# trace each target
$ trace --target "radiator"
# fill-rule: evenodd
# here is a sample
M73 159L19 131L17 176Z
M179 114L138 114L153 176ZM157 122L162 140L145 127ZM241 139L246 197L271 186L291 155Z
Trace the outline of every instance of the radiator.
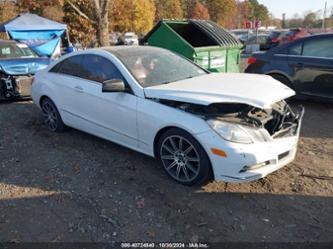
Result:
M31 88L33 77L19 77L15 79L16 86L16 90L22 98L23 97L30 96L31 94Z

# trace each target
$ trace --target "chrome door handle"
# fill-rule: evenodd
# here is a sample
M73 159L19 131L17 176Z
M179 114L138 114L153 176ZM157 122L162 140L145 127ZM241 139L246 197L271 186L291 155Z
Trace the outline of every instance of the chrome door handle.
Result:
M78 92L83 92L83 88L80 86L75 86L74 89Z

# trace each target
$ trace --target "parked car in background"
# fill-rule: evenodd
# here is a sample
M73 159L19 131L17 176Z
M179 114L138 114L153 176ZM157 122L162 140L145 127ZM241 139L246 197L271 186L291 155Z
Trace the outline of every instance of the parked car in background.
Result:
M43 111L46 125L52 131L60 131L66 125L120 144L153 157L157 157L170 177L182 184L191 185L203 184L212 178L229 182L243 182L261 178L293 161L296 153L302 116L304 111L294 112L284 100L294 95L294 91L270 77L257 75L210 73L192 62L168 50L146 46L121 46L88 50L65 56L46 69L38 72L34 81L32 92L34 103Z
M50 62L50 58L41 58L25 44L16 43L15 41L7 40L0 40L0 100L11 99L18 99L23 98L30 97L31 91L31 85L34 73L39 70L44 68L48 66Z
M242 42L245 43L250 39L253 37L254 37L253 31L251 30L243 29L245 30L241 29L236 29L238 30L230 30L230 32Z
M138 36L133 32L128 32L124 34L124 39L123 37L124 43L124 45L138 45L139 43Z
M121 37L121 33L117 32L112 32L114 33L110 33L109 36L110 45L119 45Z
M267 40L267 48L270 49L279 45L282 39L289 31L285 31L283 30L279 31L273 30L275 31L271 31Z
M259 53L254 55L248 59L249 65L245 72L249 73L266 74L270 75L295 90L298 96L302 97L327 100L333 101L333 34L321 34L300 39L296 41L279 46L265 53Z
M250 39L245 42L245 45L249 45L258 44L260 50L268 50L270 48L267 43L269 38L269 35L267 34L259 34L256 36L254 36L250 38Z
M75 51L83 51L84 49L83 45L79 42L78 41L73 44L74 50Z
M298 28L294 29L290 29L281 39L281 43L284 43L294 41L301 38L306 37L312 35L305 29Z

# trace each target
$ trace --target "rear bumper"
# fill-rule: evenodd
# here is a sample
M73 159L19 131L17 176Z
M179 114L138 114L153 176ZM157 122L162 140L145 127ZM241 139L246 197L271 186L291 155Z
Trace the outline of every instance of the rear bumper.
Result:
M290 163L295 159L301 126L301 122L304 113L304 109L300 115L299 124L295 135L288 137L278 138L268 142L256 142L252 144L239 144L228 142L224 140L212 130L202 134L197 137L201 142L203 144L210 159L214 174L215 180L236 183L246 182L260 179L275 171L276 171ZM211 151L212 148L217 148L226 152L226 157L222 157L214 154Z

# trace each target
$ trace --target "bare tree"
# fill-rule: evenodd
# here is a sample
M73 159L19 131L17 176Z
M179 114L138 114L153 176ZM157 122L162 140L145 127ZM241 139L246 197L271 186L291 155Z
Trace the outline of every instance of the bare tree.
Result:
M109 44L109 19L108 21L109 6L110 0L93 0L95 7L95 13L97 21L96 25L97 27L96 34L98 43L102 46L108 46Z
M96 29L96 35L97 41L100 46L108 46L109 44L109 21L108 17L110 0L89 0L93 2L94 6L94 17L90 17L79 9L71 0L66 0L69 4L78 14L86 19L90 20L95 25Z

